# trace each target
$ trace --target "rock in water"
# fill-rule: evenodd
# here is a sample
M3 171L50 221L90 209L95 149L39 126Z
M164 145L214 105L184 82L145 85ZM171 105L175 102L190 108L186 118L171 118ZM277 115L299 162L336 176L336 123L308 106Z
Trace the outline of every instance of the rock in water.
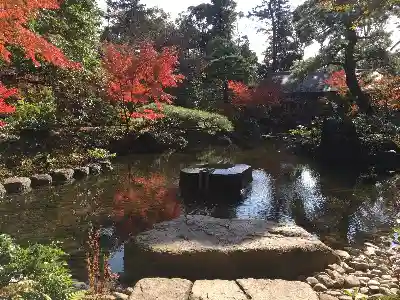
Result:
M79 167L74 169L74 179L82 179L88 177L90 173L90 170L88 166L84 166L86 167Z
M5 196L7 191L6 190L2 184L0 184L0 198L4 197Z
M125 247L125 270L130 276L130 270L141 278L158 276L169 277L179 277L191 279L232 279L248 277L255 278L272 278L295 279L302 275L306 275L323 270L330 264L338 262L338 258L331 249L302 228L292 225L282 225L272 222L260 220L219 219L206 216L183 216L177 219L155 225L152 230L139 234L134 241Z
M44 186L48 186L52 185L52 179L51 175L47 174L36 174L30 177L31 181L31 184L33 188Z
M21 194L26 193L31 191L31 182L30 178L22 177L11 177L13 178L9 178L4 181L4 187L7 192L8 193L13 194L11 193Z
M252 180L252 169L249 165L241 164L234 165L230 164L225 165L221 164L212 165L208 164L202 164L194 167L185 168L181 170L179 184L182 194L189 197L203 193L221 198L230 198L241 193L239 192L246 187Z
M53 181L56 185L57 184L69 183L73 181L74 171L73 169L56 169L58 170L54 170L51 175L52 175Z

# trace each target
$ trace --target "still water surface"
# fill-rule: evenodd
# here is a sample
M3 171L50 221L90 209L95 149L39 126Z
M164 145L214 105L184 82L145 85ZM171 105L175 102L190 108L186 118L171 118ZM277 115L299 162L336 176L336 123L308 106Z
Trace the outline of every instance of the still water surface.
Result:
M323 241L334 247L356 242L368 234L388 225L394 220L393 208L393 191L389 190L386 183L368 184L359 183L356 172L345 170L335 171L331 168L321 167L314 162L287 153L274 143L269 143L259 148L246 151L233 148L218 149L212 148L197 153L187 154L139 155L127 157L117 162L114 170L108 174L64 186L54 187L50 189L37 190L27 195L10 197L0 202L0 232L10 234L22 243L60 241L65 249L71 256L71 267L75 276L83 280L85 276L84 250L87 240L87 232L91 226L102 229L101 247L111 253L110 264L115 272L124 272L124 245L133 235L150 228L155 223L174 218L182 214L203 214L223 218L254 218L272 220L280 222L294 222L320 237ZM242 199L233 203L206 199L180 199L178 185L180 169L196 162L246 163L253 167L253 181L244 193Z

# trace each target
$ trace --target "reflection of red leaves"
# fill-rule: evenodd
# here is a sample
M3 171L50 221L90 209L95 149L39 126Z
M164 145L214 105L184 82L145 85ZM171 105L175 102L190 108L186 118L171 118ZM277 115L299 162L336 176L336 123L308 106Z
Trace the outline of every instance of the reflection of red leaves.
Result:
M126 237L149 228L156 223L172 219L178 217L181 212L181 207L176 195L176 190L167 187L167 180L163 175L155 173L147 177L136 178L130 183L128 182L129 186L115 194L114 201L113 217L117 225L118 230L122 236Z

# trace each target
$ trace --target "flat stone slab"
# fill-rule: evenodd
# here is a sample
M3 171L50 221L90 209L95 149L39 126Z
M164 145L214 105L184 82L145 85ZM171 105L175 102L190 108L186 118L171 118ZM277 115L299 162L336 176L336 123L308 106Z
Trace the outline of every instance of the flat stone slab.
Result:
M249 300L319 300L318 295L307 283L296 281L275 280L263 279L240 279L235 281L219 280L202 280L196 281L193 285L190 281L182 279L150 278L146 278L139 281L135 286L133 292L127 300Z
M317 271L323 270L330 264L338 262L338 258L331 249L305 230L295 225L282 225L272 222L260 220L219 219L206 216L183 216L174 220L157 224L152 230L139 234L134 241L125 247L125 271L131 269L139 272L140 278L157 276L164 277L180 277L194 280L205 279L268 278L297 279L301 275L307 275Z
M199 280L194 283L191 294L189 299L192 300L248 300L247 296L243 292L240 288L235 281L219 280Z
M173 278L174 279L158 278L146 278L139 281L135 286L133 292L129 297L128 300L188 300L192 286L192 284L189 280Z
M244 292L248 295L250 300L317 300L320 298L318 296L307 283L296 281L275 280L259 279L260 280L252 279L240 279L236 281L242 288Z

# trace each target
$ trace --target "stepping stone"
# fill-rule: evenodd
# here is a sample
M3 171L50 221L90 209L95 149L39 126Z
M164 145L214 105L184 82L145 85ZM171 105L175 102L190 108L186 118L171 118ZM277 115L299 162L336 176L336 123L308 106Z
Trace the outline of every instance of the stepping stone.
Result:
M243 291L248 295L250 300L318 300L319 298L316 292L314 292L310 286L306 283L298 281L272 280L260 279L240 279L236 281L242 287Z
M192 300L248 300L247 296L243 292L240 288L235 281L219 280L199 280L194 283L191 294L189 299Z
M293 225L283 225L263 220L218 219L206 216L183 216L177 219L155 225L152 230L139 234L132 243L126 244L124 264L127 274L141 278L150 277L169 277L186 278L191 280L208 279L215 279L234 280L238 278L269 278L296 279L301 275L307 276L317 271L322 271L330 264L338 262L338 258L328 246L300 227Z
M30 178L22 177L13 177L6 179L4 182L4 187L7 192L8 193L13 194L13 193L17 194L21 194L26 193L31 191L31 180Z
M192 286L192 282L184 279L179 279L175 278L171 279L161 278L146 278L139 281L135 286L133 292L129 297L128 300L188 300Z

